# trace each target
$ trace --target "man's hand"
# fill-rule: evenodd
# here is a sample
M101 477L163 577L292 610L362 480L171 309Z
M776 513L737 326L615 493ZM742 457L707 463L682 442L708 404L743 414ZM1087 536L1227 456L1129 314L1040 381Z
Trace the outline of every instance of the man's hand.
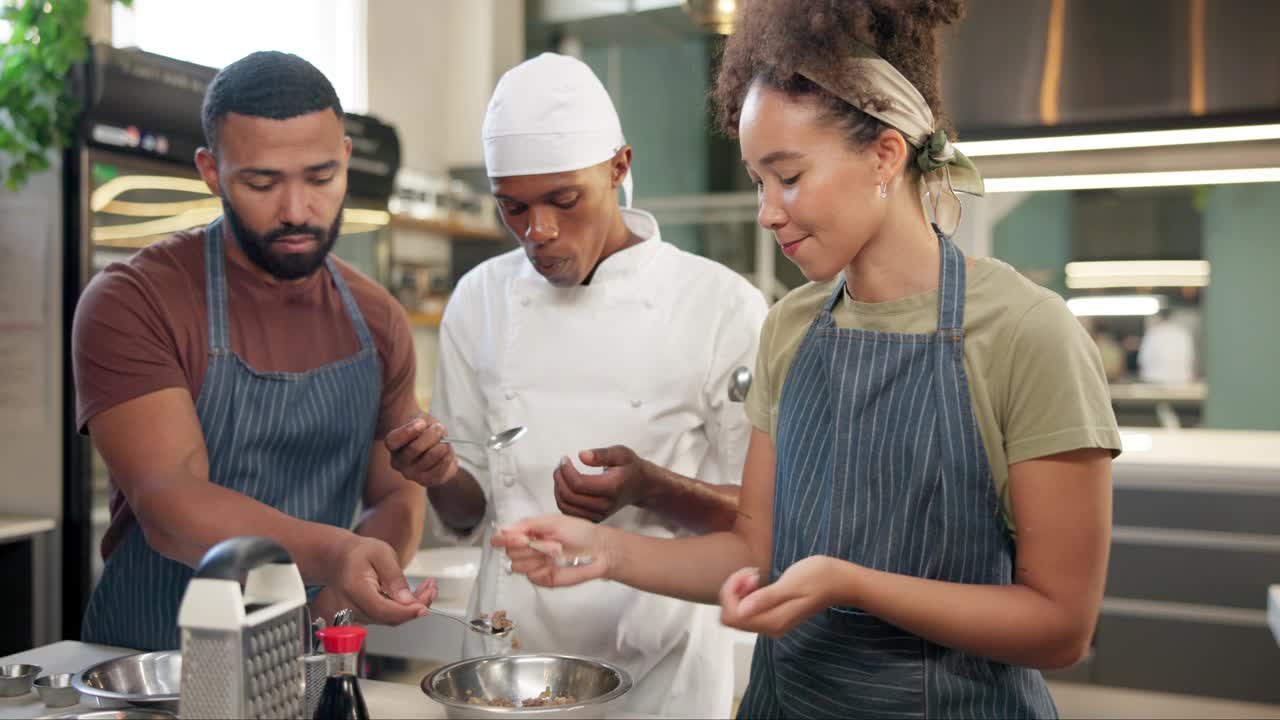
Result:
M458 473L458 462L451 445L441 440L445 437L445 428L430 415L422 414L386 435L385 444L391 455L392 467L410 480L428 488L439 486L449 482Z
M357 535L353 535L335 549L332 565L334 569L327 579L327 588L332 594L326 602L343 602L342 607L350 607L366 621L378 624L396 625L425 615L438 593L433 579L425 582L415 591L410 589L401 569L395 550L384 541Z
M644 496L649 463L625 446L616 445L608 448L581 451L579 458L587 466L607 468L603 473L596 475L585 475L579 472L568 458L563 458L554 473L556 504L564 514L596 522L600 522L629 505L638 504Z

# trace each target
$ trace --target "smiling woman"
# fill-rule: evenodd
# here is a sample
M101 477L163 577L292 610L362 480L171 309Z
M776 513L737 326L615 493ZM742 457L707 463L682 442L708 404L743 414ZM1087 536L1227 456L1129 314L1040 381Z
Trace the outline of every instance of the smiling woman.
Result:
M758 193L758 222L811 282L775 303L762 330L754 379L745 404L753 429L733 530L691 538L659 539L556 514L515 522L492 539L510 555L512 569L540 585L560 587L605 577L646 591L720 605L723 624L759 634L741 717L835 716L1052 717L1057 712L1038 669L1070 666L1085 652L1096 621L1107 564L1111 457L1121 447L1097 351L1061 299L993 260L965 258L948 234L959 218L956 192L982 193L981 177L953 145L940 106L935 31L962 14L959 0L754 0L745 3L724 51L715 93L723 129L737 135L744 165ZM591 565L564 569L530 548L530 540L558 544L567 555L592 555Z

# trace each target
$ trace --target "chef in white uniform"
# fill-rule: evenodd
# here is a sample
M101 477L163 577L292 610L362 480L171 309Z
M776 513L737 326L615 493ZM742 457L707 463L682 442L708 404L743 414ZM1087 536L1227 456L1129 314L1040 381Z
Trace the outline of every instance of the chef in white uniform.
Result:
M1152 318L1142 338L1138 355L1139 377L1143 382L1161 384L1184 384L1193 382L1195 378L1195 354L1194 339L1190 330L1184 325L1172 319L1172 313L1165 309Z
M430 415L411 422L387 440L402 458L434 452L436 471L418 479L428 487L435 522L466 542L483 540L484 556L470 604L470 615L504 609L516 624L521 652L560 652L594 657L625 667L636 684L623 703L626 711L672 717L729 717L733 682L731 638L718 621L718 609L654 595L603 580L565 589L538 588L508 570L504 556L487 543L494 526L559 510L651 535L668 537L732 523L750 427L741 404L729 401L727 390L734 368L752 367L767 306L762 294L735 271L664 243L653 215L630 207L630 156L612 100L591 70L577 59L548 53L525 62L505 74L494 91L483 125L485 159L495 197L520 248L479 265L460 280L446 308L440 332L440 356ZM520 424L529 427L527 436L503 452L437 442L442 435L475 440ZM500 642L468 632L464 656L503 652ZM623 476L632 479L624 491L613 486ZM613 446L608 452L580 455L580 451Z

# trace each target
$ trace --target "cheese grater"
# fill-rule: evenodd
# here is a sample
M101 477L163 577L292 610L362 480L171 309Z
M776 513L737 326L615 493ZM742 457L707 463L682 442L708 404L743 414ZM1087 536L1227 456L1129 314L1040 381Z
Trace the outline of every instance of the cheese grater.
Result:
M284 548L270 539L255 537L233 537L208 550L186 590L179 611L183 662L178 715L183 718L300 718L303 713L303 613L307 597L299 571ZM243 592L239 581L245 575Z

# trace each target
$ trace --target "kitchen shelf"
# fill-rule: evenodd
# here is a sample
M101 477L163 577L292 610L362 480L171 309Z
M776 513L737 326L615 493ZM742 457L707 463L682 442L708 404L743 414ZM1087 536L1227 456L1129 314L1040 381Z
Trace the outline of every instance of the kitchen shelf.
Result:
M457 239L490 240L503 240L507 236L502 232L496 229L488 230L475 228L452 222L416 218L404 215L391 215L390 227L409 229L445 235Z

